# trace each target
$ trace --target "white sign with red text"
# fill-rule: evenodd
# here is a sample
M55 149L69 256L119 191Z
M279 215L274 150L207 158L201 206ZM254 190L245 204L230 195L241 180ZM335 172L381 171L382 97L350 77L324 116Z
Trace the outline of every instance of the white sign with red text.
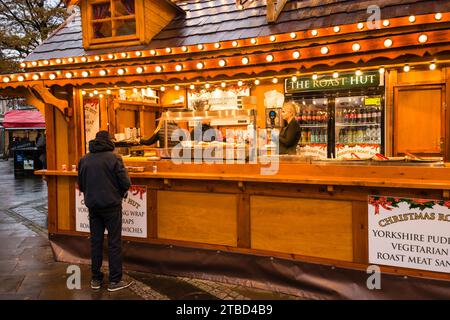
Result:
M450 273L450 200L413 199L379 196L369 196L369 217L368 221L369 235L369 263L433 271L437 272Z
M147 188L144 186L132 186L128 192L128 196L123 199L122 208L122 235L127 236L141 238L147 238ZM89 223L89 212L84 203L84 194L80 192L77 186L75 191L76 195L76 231L83 232L90 232Z

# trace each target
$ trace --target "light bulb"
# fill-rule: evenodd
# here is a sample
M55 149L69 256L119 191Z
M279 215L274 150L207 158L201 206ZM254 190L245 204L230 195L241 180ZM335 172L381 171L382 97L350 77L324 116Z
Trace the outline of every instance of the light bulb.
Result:
M424 34L423 34L419 36L418 41L422 44L426 43L428 40L428 36Z
M384 42L384 46L388 48L392 46L393 45L393 41L390 39L386 39Z
M143 67L137 67L136 70L136 72L140 74L141 72L142 74L144 70Z
M222 59L219 61L219 66L222 67L226 66L226 60Z
M274 60L274 56L271 54L270 54L266 56L266 61L268 62L272 62Z
M356 43L352 45L352 50L355 52L360 51L361 47L362 46L358 43Z
M329 48L327 47L322 47L321 49L321 53L324 55L328 54L329 52Z
M243 57L245 58L242 58L242 64L246 65L247 64L249 63L249 59L247 57Z
M300 56L300 52L298 51L294 51L292 55L292 56L294 59L298 59Z
M414 23L416 21L416 17L413 15L412 14L409 18L409 22L412 23Z

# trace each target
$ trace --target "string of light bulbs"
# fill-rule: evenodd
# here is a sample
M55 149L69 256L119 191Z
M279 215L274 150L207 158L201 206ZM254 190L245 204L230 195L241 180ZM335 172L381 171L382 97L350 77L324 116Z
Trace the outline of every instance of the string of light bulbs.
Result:
M97 62L106 62L121 59L137 59L147 57L165 56L170 55L203 52L241 47L246 47L276 43L303 40L310 38L324 37L336 34L342 34L358 32L370 30L364 22L353 23L355 24L341 25L317 29L277 34L265 36L211 43L202 43L177 47L157 48L157 49L112 53L97 55L62 58L39 60L21 63L21 68L34 68L74 64L79 64ZM442 22L447 21L450 17L450 13L439 13L404 17L383 20L381 24L383 28L394 28L410 25Z

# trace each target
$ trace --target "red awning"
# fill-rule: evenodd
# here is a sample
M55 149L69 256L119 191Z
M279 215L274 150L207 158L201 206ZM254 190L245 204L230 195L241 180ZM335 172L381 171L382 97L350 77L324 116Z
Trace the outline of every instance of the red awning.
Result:
M39 111L27 110L11 110L6 112L4 116L3 125L6 129L11 128L45 128L45 119Z

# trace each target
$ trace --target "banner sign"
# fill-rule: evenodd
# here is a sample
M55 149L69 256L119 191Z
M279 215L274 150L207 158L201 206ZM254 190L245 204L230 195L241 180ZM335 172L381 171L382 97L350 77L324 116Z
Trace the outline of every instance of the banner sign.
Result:
M366 144L362 143L351 146L340 144L336 144L336 158L341 160L356 159L355 155L361 159L369 159L373 158L376 154L381 152L381 145L377 144Z
M367 72L357 76L355 73L350 73L339 75L339 77L335 78L331 75L319 75L316 81L311 77L298 77L295 82L290 78L286 79L285 88L286 93L304 92L315 91L333 90L348 89L364 87L373 87L384 86L384 80L378 71L374 72Z
M127 236L141 238L147 238L147 190L146 186L132 186L128 192L128 196L123 199L122 208L122 235ZM76 195L76 231L83 232L90 232L89 223L89 212L84 202L84 194L79 191L77 186L75 191Z
M368 221L369 235L369 263L433 271L437 272L450 273L450 200L413 199L377 196L369 196L369 217Z
M89 150L89 141L95 139L96 134L100 128L100 116L99 99L92 98L92 99L83 99L84 107L85 134L86 148L86 154Z

